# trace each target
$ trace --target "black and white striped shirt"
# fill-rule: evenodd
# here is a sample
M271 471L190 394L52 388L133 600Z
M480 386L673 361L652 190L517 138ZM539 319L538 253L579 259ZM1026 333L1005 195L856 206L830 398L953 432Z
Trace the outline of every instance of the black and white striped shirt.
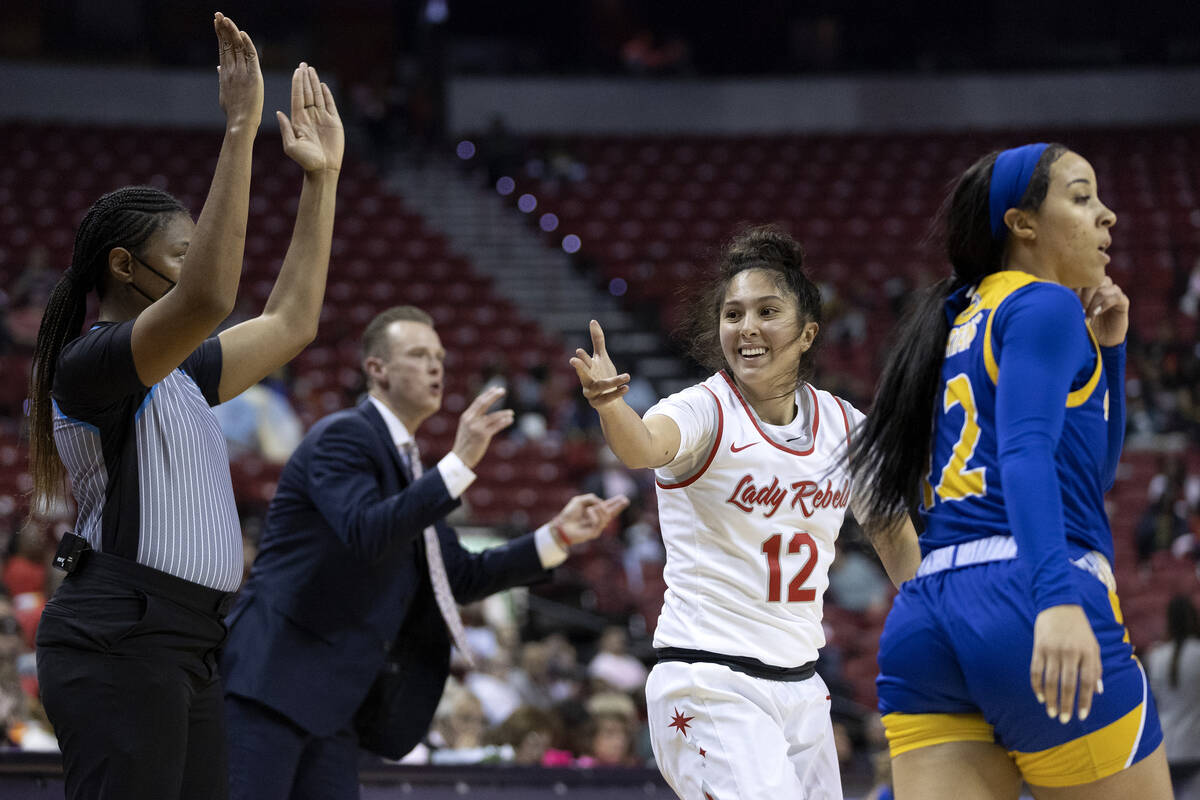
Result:
M224 436L209 406L217 405L221 366L221 347L216 337L207 340L167 377L148 389L138 380L131 349L132 321L99 324L64 348L57 367L52 394L54 405L54 434L58 452L67 469L78 506L77 532L95 549L131 559L181 578L225 592L238 589L243 563L240 524L234 499Z

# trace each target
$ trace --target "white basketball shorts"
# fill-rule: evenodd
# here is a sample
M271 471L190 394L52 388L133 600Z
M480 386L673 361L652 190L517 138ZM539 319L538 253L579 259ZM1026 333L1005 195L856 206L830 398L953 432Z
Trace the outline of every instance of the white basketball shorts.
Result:
M648 718L654 754L663 776L682 800L759 800L765 798L786 798L798 800L843 800L840 775L831 722L829 692L819 674L802 681L779 681L754 677L717 664L667 661L654 665L646 686Z

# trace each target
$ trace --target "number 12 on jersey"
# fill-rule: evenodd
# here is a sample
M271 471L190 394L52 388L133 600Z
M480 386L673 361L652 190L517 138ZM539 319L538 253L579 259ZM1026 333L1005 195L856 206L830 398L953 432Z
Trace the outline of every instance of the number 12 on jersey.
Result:
M787 602L812 602L816 596L816 590L812 588L804 588L803 585L815 568L818 556L816 543L808 532L798 531L792 534L787 546L787 555L798 555L802 548L807 548L807 556L803 564L789 582ZM768 602L781 602L781 566L782 546L784 534L775 533L763 542L762 551L766 556L769 570L768 581Z

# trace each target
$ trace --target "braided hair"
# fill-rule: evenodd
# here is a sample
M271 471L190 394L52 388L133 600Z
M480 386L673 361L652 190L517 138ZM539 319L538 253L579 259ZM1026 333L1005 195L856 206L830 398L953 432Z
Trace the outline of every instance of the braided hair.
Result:
M190 213L177 199L162 190L144 185L119 189L104 195L88 210L77 230L71 263L50 294L37 336L30 381L30 470L33 476L35 507L44 507L64 485L65 472L53 440L51 393L58 358L64 346L79 335L87 309L87 295L94 289L101 298L105 290L104 279L110 251L117 246L132 250L145 243L173 215Z
M678 333L679 338L694 359L706 368L715 371L728 367L720 343L720 316L727 289L736 274L753 269L762 269L769 272L778 289L796 301L798 321L802 329L806 322L821 323L822 311L820 291L804 270L804 250L800 243L775 225L765 225L747 228L739 232L724 246L716 265L716 275L701 283L702 288L690 297L685 318ZM798 363L795 383L798 388L811 377L815 367L815 347L811 347L802 354Z

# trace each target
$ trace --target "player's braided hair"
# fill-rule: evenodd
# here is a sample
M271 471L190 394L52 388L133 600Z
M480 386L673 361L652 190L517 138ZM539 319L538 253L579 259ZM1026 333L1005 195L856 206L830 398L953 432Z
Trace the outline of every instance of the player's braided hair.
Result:
M991 175L999 152L992 152L979 159L961 175L935 219L935 226L944 227L945 250L954 273L918 294L899 324L877 388L872 411L849 450L853 477L858 486L869 487L868 517L890 519L917 508L922 478L929 468L934 407L949 328L945 307L946 299L959 288L979 283L984 277L1001 269L1006 259L1008 237L995 238L990 227L989 194ZM1035 212L1046 198L1052 164L1068 150L1063 144L1050 144L1040 157L1018 207Z
M64 470L54 446L50 397L57 360L64 346L78 336L85 317L88 293L94 288L102 297L109 253L115 246L135 250L161 227L170 215L189 213L178 200L166 192L152 187L138 186L119 189L103 196L88 210L77 230L71 263L50 294L37 336L30 381L30 470L33 476L35 508L48 502L63 486Z
M699 283L700 289L691 293L685 318L677 335L691 356L707 369L716 371L727 367L720 343L719 325L721 310L729 284L737 274L750 269L763 269L770 272L777 287L797 302L797 315L800 323L823 321L820 291L804 270L804 250L800 243L777 226L767 225L747 228L738 232L723 248L717 260L715 274ZM797 365L796 386L800 386L812 376L815 364L815 345L802 355Z

